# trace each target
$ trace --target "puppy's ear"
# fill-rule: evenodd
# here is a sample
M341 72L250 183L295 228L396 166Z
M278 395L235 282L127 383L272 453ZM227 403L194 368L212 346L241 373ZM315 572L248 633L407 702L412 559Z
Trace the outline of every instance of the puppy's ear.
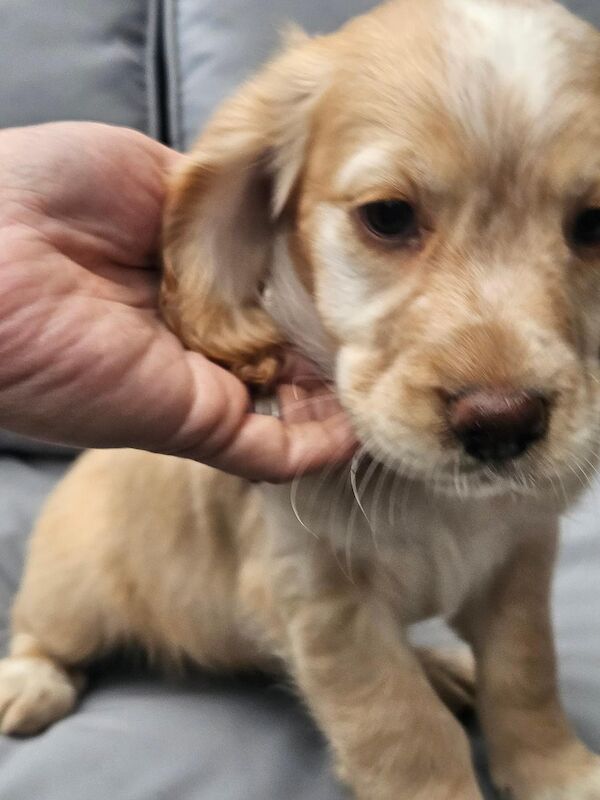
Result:
M200 352L230 369L247 383L266 384L273 380L280 364L279 353L283 339L261 304L261 293L271 266L273 246L278 224L302 170L312 114L326 80L328 58L318 40L296 38L294 44L220 108L169 189L164 225L163 238L164 277L160 294L163 317L188 348Z

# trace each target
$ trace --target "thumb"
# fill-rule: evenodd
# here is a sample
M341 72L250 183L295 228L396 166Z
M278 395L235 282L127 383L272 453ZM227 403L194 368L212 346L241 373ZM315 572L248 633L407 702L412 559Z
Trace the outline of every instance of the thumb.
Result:
M248 391L233 375L195 354L189 354L190 366L195 378L194 384L197 396L180 434L188 444L177 451L178 455L197 460L231 473L255 481L286 482L300 474L347 462L356 448L356 438L349 421L330 389L324 389L322 383L301 389L302 414L296 412L298 385L283 384L278 390L279 416L269 416L252 412Z

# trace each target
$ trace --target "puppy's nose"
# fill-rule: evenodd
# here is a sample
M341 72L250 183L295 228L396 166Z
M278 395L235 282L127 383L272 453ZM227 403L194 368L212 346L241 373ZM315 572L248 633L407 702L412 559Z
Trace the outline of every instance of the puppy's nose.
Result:
M500 461L520 456L535 442L541 439L546 435L549 419L549 402L542 394L522 391L516 392L489 389L470 391L448 398L448 419L451 430L460 441L468 454L483 462Z

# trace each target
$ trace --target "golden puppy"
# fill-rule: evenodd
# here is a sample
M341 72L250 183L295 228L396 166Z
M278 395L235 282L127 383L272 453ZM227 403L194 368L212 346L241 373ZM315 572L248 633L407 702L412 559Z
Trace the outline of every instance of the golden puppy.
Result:
M257 385L275 377L283 344L290 343L322 367L353 419L364 447L347 469L261 490L191 462L129 451L85 454L49 500L38 524L14 612L11 656L0 664L0 712L5 733L36 732L73 709L86 663L108 650L133 641L167 663L188 659L201 665L230 668L286 666L331 744L339 773L360 800L475 800L480 797L465 733L435 692L461 694L460 664L415 654L406 640L407 625L440 614L472 645L477 663L476 700L496 784L515 800L600 800L600 761L575 738L559 702L548 604L559 512L576 496L598 459L600 398L600 35L551 0L392 0L328 37L299 37L217 113L173 185L165 223L164 314L184 341Z

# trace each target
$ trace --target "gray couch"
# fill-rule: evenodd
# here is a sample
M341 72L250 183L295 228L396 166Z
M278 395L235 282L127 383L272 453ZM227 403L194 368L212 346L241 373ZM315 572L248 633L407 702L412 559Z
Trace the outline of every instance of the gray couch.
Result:
M0 740L0 800L341 800L345 795L332 776L324 742L287 687L260 680L238 681L201 675L170 683L125 664L100 666L77 713L38 738L20 741ZM189 144L217 102L272 50L281 24L292 18L311 30L330 30L350 15L373 5L369 0L68 0L43 3L30 0L0 0L0 124L4 126L65 118L92 119L133 126L182 149ZM563 696L576 728L592 747L600 747L600 486L566 519L554 601ZM6 639L8 607L19 578L28 531L42 500L69 464L71 455L0 433L0 646ZM600 26L600 0L569 0L568 5ZM471 723L474 748L487 798L495 797L487 783L482 745ZM421 631L421 637L438 636L437 632Z

